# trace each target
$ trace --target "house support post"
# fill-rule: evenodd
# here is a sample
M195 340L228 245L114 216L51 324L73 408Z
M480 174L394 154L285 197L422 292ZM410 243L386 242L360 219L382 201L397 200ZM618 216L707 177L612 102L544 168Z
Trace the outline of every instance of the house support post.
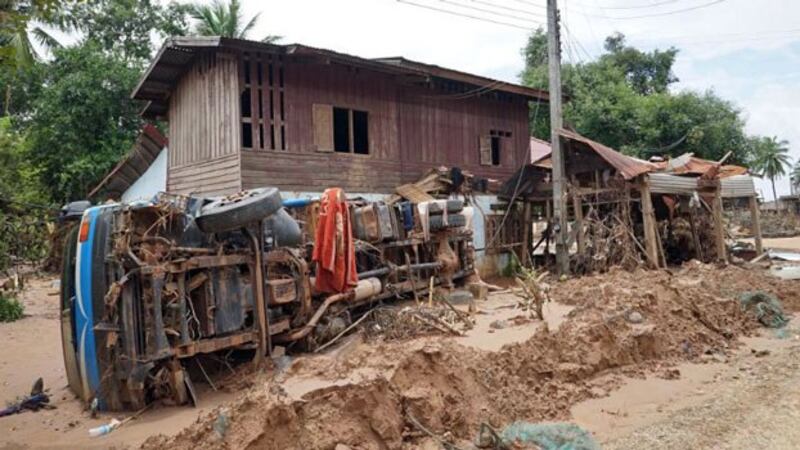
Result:
M761 229L760 222L760 218L759 207L757 199L754 195L749 198L749 204L751 216L752 227L752 231L754 236L755 244L757 255L761 255L763 252L763 245Z
M578 254L582 256L585 254L585 237L582 206L582 198L578 192L573 191L572 198L574 213L574 226L576 230L576 235Z
M644 230L646 256L652 268L659 268L659 262L658 245L656 235L656 231L655 216L648 180L644 178L640 186L641 202Z
M522 256L521 261L523 266L527 267L531 265L530 256L530 240L532 224L531 219L531 203L528 201L524 201L522 225L523 229L522 238Z
M715 237L717 253L717 258L721 261L727 261L725 238L725 230L723 218L723 209L721 193L721 185L718 181L714 194L714 198L712 211L715 225Z

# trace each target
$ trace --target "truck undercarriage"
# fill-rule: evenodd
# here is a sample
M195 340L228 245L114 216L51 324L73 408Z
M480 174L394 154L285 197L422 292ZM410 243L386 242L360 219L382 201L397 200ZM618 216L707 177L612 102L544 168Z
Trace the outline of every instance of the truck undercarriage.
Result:
M261 201L263 192L249 198L247 193L214 200L164 196L152 203L135 205L106 205L88 209L67 244L62 291L62 334L70 387L87 402L98 399L101 409L138 409L155 400L181 404L194 401L196 396L187 367L191 358L232 350L248 350L258 364L278 345L295 349L312 349L344 330L356 317L384 301L420 295L433 285L451 288L474 273L472 233L465 219L466 208L458 201L439 202L428 209L409 204L390 205L361 201L348 202L355 252L358 284L339 293L316 292L312 232L317 216L314 202L293 211L294 218L282 207L243 213L242 203ZM223 214L206 214L212 201L215 213L224 208Z

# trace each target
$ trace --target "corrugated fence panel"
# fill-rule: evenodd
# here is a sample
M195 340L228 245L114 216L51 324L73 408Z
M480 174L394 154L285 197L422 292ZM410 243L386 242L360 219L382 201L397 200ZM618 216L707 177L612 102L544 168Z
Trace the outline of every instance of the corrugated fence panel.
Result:
M748 175L737 175L721 179L722 193L722 198L734 198L755 196L756 194L753 178Z
M651 193L683 195L691 195L698 189L697 178L693 177L684 177L663 173L652 173L648 175Z

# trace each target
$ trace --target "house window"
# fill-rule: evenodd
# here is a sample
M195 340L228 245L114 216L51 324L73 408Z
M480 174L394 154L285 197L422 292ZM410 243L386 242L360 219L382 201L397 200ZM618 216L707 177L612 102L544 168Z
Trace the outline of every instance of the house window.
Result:
M502 155L508 145L507 141L512 135L510 131L494 130L490 130L490 134L480 136L480 141L479 145L480 153L480 161L481 165L490 166L500 166L502 163Z
M244 53L240 66L241 74L240 116L241 120L242 148L254 150L287 150L286 123L287 117L285 102L284 69L280 56L263 53ZM279 73L279 81L275 82L274 71Z
M369 154L368 112L338 107L334 107L330 105L314 104L313 109L313 116L314 140L317 151L360 154L365 155Z

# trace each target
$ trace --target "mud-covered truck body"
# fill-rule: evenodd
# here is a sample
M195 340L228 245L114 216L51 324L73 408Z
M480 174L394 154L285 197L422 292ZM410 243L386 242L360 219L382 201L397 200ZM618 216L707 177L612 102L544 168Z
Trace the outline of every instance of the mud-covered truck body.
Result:
M223 198L160 197L150 203L94 205L72 215L81 219L67 239L63 265L61 301L61 321L65 364L71 389L86 402L96 401L102 410L138 409L157 399L178 404L196 401L192 380L207 380L209 376L200 361L205 357L222 358L235 351L260 361L277 345L311 349L343 330L357 316L380 302L427 290L430 280L448 287L474 273L472 236L460 204L446 204L451 216L432 208L423 228L416 205L391 205L349 200L347 210L352 223L358 282L341 292L316 292L314 284L313 237L309 235L318 214L314 202L292 202L292 214L284 207L277 189L264 187Z

